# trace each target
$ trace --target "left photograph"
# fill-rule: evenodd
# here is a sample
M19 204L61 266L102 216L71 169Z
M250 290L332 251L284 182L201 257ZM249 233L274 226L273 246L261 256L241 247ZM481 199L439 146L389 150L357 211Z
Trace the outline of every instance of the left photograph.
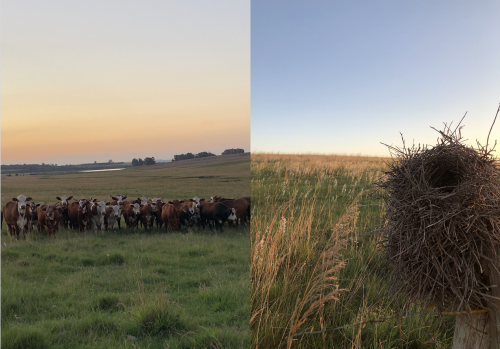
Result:
M3 4L1 18L1 208L1 348L249 348L250 337L250 1L210 1L192 0L179 2L145 1L118 2L113 0L79 2L29 0Z

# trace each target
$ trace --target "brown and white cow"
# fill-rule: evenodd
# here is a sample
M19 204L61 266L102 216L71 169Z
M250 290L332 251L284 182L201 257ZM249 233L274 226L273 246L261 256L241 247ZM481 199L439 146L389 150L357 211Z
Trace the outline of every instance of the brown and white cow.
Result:
M188 224L190 226L197 226L199 225L200 215L200 206L195 199L185 199L181 201L181 203L187 206L190 214L190 220Z
M60 213L63 209L59 206L53 205L47 203L43 203L37 210L38 218L38 230L41 234L47 228L47 233L49 238L51 234L54 234L54 238L58 229L60 218Z
M91 223L92 227L95 231L96 235L99 228L103 233L105 227L104 223L104 219L106 211L106 203L103 201L99 201L98 203L95 199L95 201L91 203L91 207L90 209L92 214L91 219Z
M116 229L115 224L117 220L121 218L122 211L120 205L110 205L106 207L106 212L104 218L104 224L107 231L111 228L115 231L117 230Z
M86 228L90 231L91 223L91 216L92 218L91 205L92 199L80 199L72 198L78 202L71 203L68 208L70 228L74 229L78 228L81 232Z
M118 195L114 196L110 195L110 196L114 201L109 204L112 205L123 205L124 201L127 197L126 195ZM120 216L117 220L118 224L118 228L120 229L120 224L121 218Z
M59 196L55 198L60 201L60 205L62 208L63 212L61 218L61 222L64 228L68 228L69 221L68 204L69 206L68 200L70 200L74 197L73 196L67 197L68 196L63 196L59 197Z
M25 197L24 195L20 195L16 198L14 198L9 202L2 208L2 219L6 219L5 220L8 226L8 231L11 236L16 235L18 240L21 231L23 232L23 236L25 239L25 234L28 229L29 212L27 208L27 202L33 199L30 197Z
M38 230L38 216L37 209L43 204L41 203L36 203L32 202L28 204L28 208L30 215L30 216L28 224L28 230L30 233L32 232L34 227L36 226Z
M161 228L163 224L163 222L161 218L162 207L164 203L163 204L162 198L155 198L147 200L149 201L152 208L154 219L156 223L157 228Z
M136 203L128 204L127 204L123 206L123 216L126 224L128 228L137 228L138 226L138 222L140 219L140 204Z
M147 205L141 205L140 208L140 215L141 223L144 227L146 232L148 228L148 227L153 228L154 218L153 210L150 204L145 204Z
M238 219L242 224L247 222L247 218L249 215L250 207L249 200L248 202L246 198L237 198L239 199L230 200L226 200L222 201L223 204L227 206L236 210L236 215L237 219L234 222L237 227L238 223Z

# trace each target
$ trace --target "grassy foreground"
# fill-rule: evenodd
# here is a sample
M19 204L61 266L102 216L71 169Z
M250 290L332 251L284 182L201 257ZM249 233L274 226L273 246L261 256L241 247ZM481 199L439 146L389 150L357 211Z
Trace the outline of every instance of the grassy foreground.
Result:
M94 234L60 230L54 240L35 232L20 242L8 237L5 223L2 232L1 266L2 273L2 348L248 348L250 344L249 228L230 229L225 226L223 234L207 230L165 234L162 230L145 233L142 229L135 232L123 229L117 233ZM146 196L164 196L166 200L194 196L207 197L213 194L236 197L250 194L248 157L233 158L182 164L162 164L107 173L50 174L39 176L2 177L2 205L12 197L21 194L33 196L36 202L44 201L55 202L54 197L62 195L89 196L106 200L109 194L127 194L131 197Z
M252 347L259 348L451 348L455 317L440 317L433 311L427 311L423 317L418 315L335 330L332 329L383 318L398 316L403 312L394 300L386 296L388 281L380 262L377 247L382 238L377 229L384 212L383 203L371 193L372 183L386 170L385 159L368 157L270 154L252 154L252 258L251 276L252 282ZM314 335L301 333L328 330ZM421 311L413 308L412 312Z

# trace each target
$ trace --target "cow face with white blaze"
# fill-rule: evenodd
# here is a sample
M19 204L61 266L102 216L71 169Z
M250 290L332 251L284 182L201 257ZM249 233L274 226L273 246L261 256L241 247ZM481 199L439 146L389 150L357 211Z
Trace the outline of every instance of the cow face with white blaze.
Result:
M192 199L198 204L196 205L200 205L200 198L196 196Z
M78 211L84 214L87 212L87 204L89 201L85 199L81 199L77 202L79 203L79 207Z
M110 196L113 200L117 201L117 202L119 205L123 203L123 199L124 200L128 197L125 195L118 195L114 196L110 195Z
M137 198L138 201L139 199L140 205L146 205L148 204L148 200L147 198L143 196L144 197Z
M140 213L140 205L138 203L134 203L133 210L135 215L139 215Z
M20 195L16 198L12 198L12 201L17 202L17 206L19 215L24 217L26 213L26 211L27 203L25 202L32 200L32 198L30 197L26 198L24 195Z
M111 206L112 210L112 214L115 218L116 219L120 218L121 216L121 209L119 205L113 205L115 206Z
M68 200L70 200L74 197L72 196L68 197L64 196L60 197L56 197L56 199L60 201L60 204L63 209L66 209L68 206Z
M234 223L235 221L236 223L237 218L236 214L236 210L235 208L231 208L231 212L228 218L228 221L230 221Z
M55 207L52 205L47 205L45 209L46 214L46 218L44 218L48 221L51 221L51 224L53 224L55 213Z

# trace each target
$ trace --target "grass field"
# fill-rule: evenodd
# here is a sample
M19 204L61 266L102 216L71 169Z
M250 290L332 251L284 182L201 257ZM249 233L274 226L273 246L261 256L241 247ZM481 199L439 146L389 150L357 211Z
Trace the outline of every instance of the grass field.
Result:
M122 229L117 233L94 234L60 230L55 240L35 231L24 240L17 241L7 235L6 224L2 230L1 266L2 270L2 348L248 348L250 344L250 258L249 228L230 229L225 227L223 233L206 230L164 234L163 230L145 233L142 229L135 232L124 229L122 220ZM33 197L35 202L56 202L55 196L70 195L108 200L110 195L127 194L130 199L142 196L170 199L221 195L227 197L249 196L250 192L250 156L241 156L182 163L168 163L113 172L57 174L47 174L36 176L2 177L2 206L13 197L22 194Z
M251 269L252 289L252 347L259 348L451 348L455 317L441 317L431 310L423 316L418 315L314 334L299 334L337 328L368 321L400 315L404 310L398 308L396 300L386 297L388 279L378 258L377 243L381 242L382 236L377 230L384 213L383 202L372 193L372 184L383 172L389 159L353 156L290 155L282 154L253 154L251 172L252 198L252 265ZM412 312L421 311L413 307Z

